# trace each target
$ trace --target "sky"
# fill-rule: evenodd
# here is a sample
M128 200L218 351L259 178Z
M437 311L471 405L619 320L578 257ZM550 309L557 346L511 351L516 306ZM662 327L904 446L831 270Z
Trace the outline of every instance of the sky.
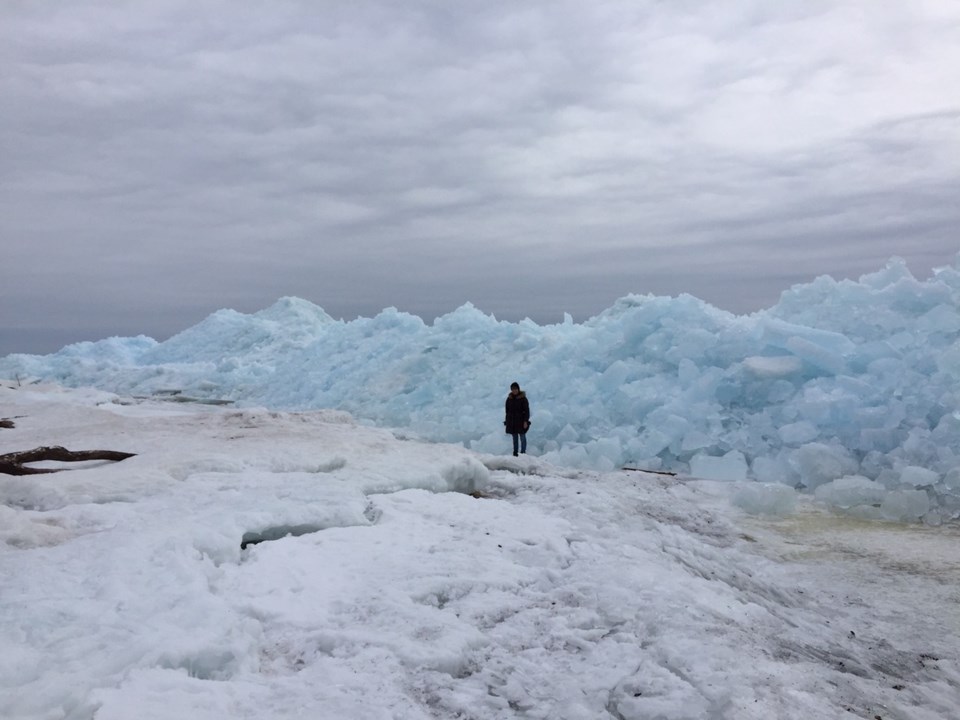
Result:
M919 278L954 260L960 245L960 7L954 0L662 2L355 2L11 2L0 5L0 352L51 352L69 342L143 333L161 340L224 307L252 313L287 295L302 297L347 320L393 306L431 321L468 301L501 319L558 322L565 311L581 322L628 293L691 294L738 314L771 306L784 289L822 274L855 278L900 255Z

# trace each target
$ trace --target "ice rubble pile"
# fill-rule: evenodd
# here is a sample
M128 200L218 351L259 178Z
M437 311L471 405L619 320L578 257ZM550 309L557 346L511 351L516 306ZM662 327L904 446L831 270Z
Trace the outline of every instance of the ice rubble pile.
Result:
M286 298L251 316L224 309L163 343L143 336L74 344L48 356L11 355L0 360L0 376L32 377L138 395L177 391L183 395L288 409L339 407L381 425L409 428L429 439L458 442L481 452L503 452L502 405L509 383L517 379L528 392L533 407L531 450L558 464L607 469L623 466L677 470L704 477L735 480L752 479L810 490L826 501L861 515L934 522L960 514L960 255L953 265L920 282L898 258L856 282L823 277L785 292L776 306L749 316L734 316L687 295L674 298L630 295L587 322L539 326L532 321L502 322L467 304L429 324L390 307L375 317L339 322L305 300Z

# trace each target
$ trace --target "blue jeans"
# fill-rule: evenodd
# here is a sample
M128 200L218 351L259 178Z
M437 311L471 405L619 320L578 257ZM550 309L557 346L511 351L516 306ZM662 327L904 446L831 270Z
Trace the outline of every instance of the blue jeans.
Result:
M513 445L513 451L514 455L518 455L518 441L519 443L519 452L526 454L526 433L512 433Z

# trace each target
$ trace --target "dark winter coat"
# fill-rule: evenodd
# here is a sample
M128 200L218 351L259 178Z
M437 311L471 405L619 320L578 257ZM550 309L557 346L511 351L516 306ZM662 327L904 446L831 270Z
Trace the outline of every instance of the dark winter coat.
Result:
M529 423L530 414L529 403L524 392L520 391L516 396L509 394L506 399L505 406L505 432L508 434L524 434L527 430L524 423Z

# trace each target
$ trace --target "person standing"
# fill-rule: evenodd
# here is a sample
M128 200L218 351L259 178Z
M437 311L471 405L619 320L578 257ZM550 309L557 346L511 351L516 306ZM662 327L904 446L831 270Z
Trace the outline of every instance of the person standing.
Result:
M526 452L526 433L530 425L530 412L528 399L517 382L513 382L510 387L510 392L505 401L505 433L512 435L514 456Z

